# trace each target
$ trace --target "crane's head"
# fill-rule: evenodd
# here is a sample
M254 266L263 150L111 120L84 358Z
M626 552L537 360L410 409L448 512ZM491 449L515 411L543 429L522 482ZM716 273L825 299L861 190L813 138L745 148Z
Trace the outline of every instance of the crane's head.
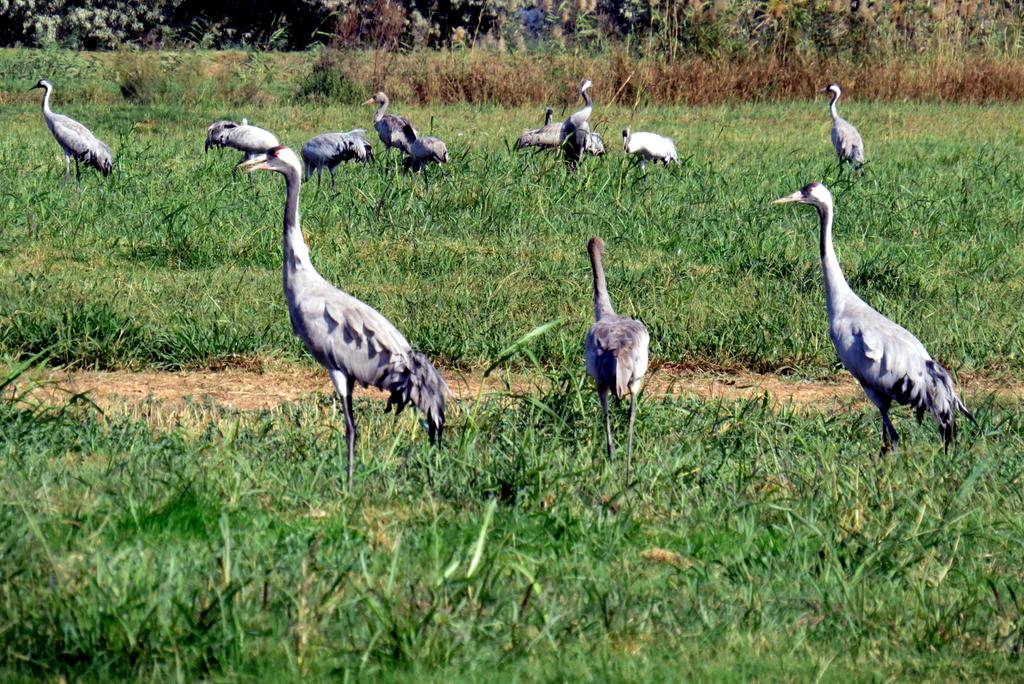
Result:
M829 93L835 98L838 98L841 94L841 90L838 83L832 83L827 86L820 92Z
M278 146L269 149L267 152L247 161L240 163L239 168L248 173L260 170L273 171L287 175L292 173L301 174L301 164L295 153L289 148L285 146Z
M791 203L795 202L809 204L819 208L831 207L833 203L832 195L826 186L817 182L812 182L792 194L778 199L772 203L777 204Z
M592 82L588 79L582 81L580 87L580 92L582 93L588 90L592 86Z
M628 139L630 135L630 129L627 127L623 129L622 134L624 140Z
M51 89L52 85L47 79L41 79L33 86L29 90L40 88L47 89Z
M383 91L379 91L370 98L363 102L364 105L368 105L375 104L381 106L388 103L388 98Z

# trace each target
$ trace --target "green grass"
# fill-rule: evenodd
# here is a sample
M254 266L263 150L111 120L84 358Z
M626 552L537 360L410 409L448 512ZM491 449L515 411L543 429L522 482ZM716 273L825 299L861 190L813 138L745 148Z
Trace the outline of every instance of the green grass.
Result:
M148 408L104 417L80 404L59 411L0 405L0 508L3 677L148 680L379 679L386 681L776 679L1018 679L1022 672L1020 554L1024 533L1019 482L1024 470L1024 410L980 401L974 406L981 422L947 455L930 429L910 429L897 457L877 458L875 413L862 406L833 415L773 409L761 401L726 403L665 400L643 404L637 435L636 484L623 492L621 463L606 464L594 395L582 378L565 374L548 395L519 398L497 395L456 408L447 446L431 450L413 418L394 420L368 401L358 405L362 437L355 497L345 497L339 413L329 400L251 414L198 405L176 414L167 426Z
M318 268L335 283L382 310L420 349L449 365L480 366L537 324L561 318L565 337L581 338L591 316L586 238L597 233L607 239L610 288L620 312L641 316L652 332L652 354L657 361L821 374L836 365L826 331L817 252L816 218L811 210L773 207L769 201L814 180L835 180L824 103L704 109L599 110L595 116L611 152L570 177L548 157L511 154L506 146L522 126L537 123L536 111L461 107L406 110L423 130L448 139L454 161L431 181L385 173L383 165L343 167L337 195L306 188L302 204L304 230ZM371 124L371 108L282 108L240 111L74 106L57 100L57 108L87 122L113 145L119 158L110 180L88 174L81 190L61 184L63 161L35 106L9 106L0 113L0 201L6 220L0 240L0 353L21 356L50 348L59 362L106 368L201 366L229 356L276 353L301 359L304 353L290 335L280 286L280 217L284 185L277 176L231 179L236 153L201 154L206 122L225 115L245 114L297 148L314 133ZM1019 375L1024 343L1019 303L1024 297L1021 194L1024 139L1013 127L1021 108L850 104L843 110L867 138L869 170L863 181L831 181L837 204L836 245L848 278L865 299L916 333L936 356L956 369ZM687 162L677 169L654 169L645 184L618 151L616 131L626 123L674 135ZM578 351L551 334L535 350L551 366L574 362Z
M946 454L930 424L917 428L900 412L901 448L893 458L877 458L878 416L862 401L835 413L750 402L644 401L637 425L636 484L623 492L621 463L605 463L598 405L581 366L580 342L592 316L587 237L604 236L613 301L649 325L655 362L825 376L836 367L822 300L814 211L769 205L812 179L829 181L837 200L836 246L848 277L864 298L916 333L951 368L1017 381L1022 372L1024 278L1021 108L847 104L842 111L865 134L870 162L864 179L836 181L823 103L699 109L598 109L595 116L611 152L570 177L548 157L511 154L509 141L540 115L532 109L395 107L449 142L454 162L430 180L386 173L385 164L340 169L341 193L304 191L301 215L315 264L329 279L383 311L418 348L445 365L478 370L541 323L562 321L510 361L548 380L544 393L494 395L453 407L446 445L432 450L413 416L385 416L376 402L360 401L356 495L344 495L342 422L332 400L312 400L264 412L239 413L212 406L126 408L103 415L82 402L52 409L0 402L0 679L24 681L370 679L393 681L1021 679L1024 408L968 396L979 422ZM296 148L313 133L370 125L371 109L75 106L58 93L55 109L80 118L113 146L119 160L109 180L87 173L80 190L62 183L63 162L34 105L10 104L0 114L0 355L97 368L183 368L219 365L239 355L308 359L290 332L280 286L281 179L267 174L233 180L234 152L201 154L207 122L246 115ZM618 151L616 131L625 123L674 135L687 163L641 180Z

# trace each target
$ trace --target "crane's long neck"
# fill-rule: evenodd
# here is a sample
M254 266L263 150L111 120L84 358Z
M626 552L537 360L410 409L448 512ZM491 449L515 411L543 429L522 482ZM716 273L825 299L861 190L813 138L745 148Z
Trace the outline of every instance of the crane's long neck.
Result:
M839 94L834 91L830 91L830 111L831 117L835 122L839 117L837 110L837 102L839 98Z
M286 184L286 199L284 217L283 255L284 259L284 279L286 289L291 277L299 270L312 267L308 248L302 236L299 213L299 202L301 179L299 172L294 170L285 174Z
M380 104L377 111L375 115L375 121L380 121L384 116L388 107L389 103L388 99L384 99Z
M601 249L595 246L591 246L590 251L590 255L592 264L594 288L594 300L595 320L599 321L605 316L614 315L614 311L607 290L605 275L603 267Z
M592 108L592 101L591 97L589 93L589 89L585 89L581 91L581 96L583 97L585 104L587 108Z
M53 113L50 107L50 100L52 89L52 87L48 84L44 86L44 94L42 100L42 110L45 115L52 115Z
M851 290L843 274L834 249L832 237L833 209L830 205L817 207L820 223L819 248L823 271L826 304L830 318L838 312Z
M545 111L545 118L544 125L546 126L551 124L553 116L553 112L550 108Z

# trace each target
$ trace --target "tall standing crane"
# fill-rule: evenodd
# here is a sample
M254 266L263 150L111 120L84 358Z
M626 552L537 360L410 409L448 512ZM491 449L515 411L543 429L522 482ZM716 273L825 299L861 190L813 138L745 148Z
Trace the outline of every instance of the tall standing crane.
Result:
M65 180L70 181L70 167L71 159L75 159L76 182L80 184L80 163L92 166L101 172L104 177L108 176L112 169L113 156L108 145L99 139L85 126L72 118L53 112L49 104L53 86L48 80L41 79L30 90L41 88L45 90L42 100L42 112L47 125L53 136L64 151L66 162Z
M819 248L822 265L830 336L842 364L860 383L866 395L878 408L882 422L882 452L891 450L899 438L888 414L892 403L914 406L919 423L925 412L932 414L947 447L955 436L957 412L976 422L957 394L950 373L933 359L919 340L906 329L887 318L864 302L851 288L844 277L833 246L832 229L834 212L833 198L828 188L819 183L812 183L790 195L776 200L776 204L797 202L814 206L819 214Z
M425 355L414 351L396 327L374 308L334 286L318 273L311 262L308 248L302 235L299 216L299 198L302 172L300 160L290 148L277 146L240 165L248 172L262 170L280 173L285 177L283 260L283 286L294 334L302 340L307 350L326 370L342 402L346 425L348 487L351 492L356 434L352 403L354 385L372 386L390 393L385 410L395 407L397 413L411 402L425 415L431 443L439 443L443 434L446 400L450 391L443 378Z

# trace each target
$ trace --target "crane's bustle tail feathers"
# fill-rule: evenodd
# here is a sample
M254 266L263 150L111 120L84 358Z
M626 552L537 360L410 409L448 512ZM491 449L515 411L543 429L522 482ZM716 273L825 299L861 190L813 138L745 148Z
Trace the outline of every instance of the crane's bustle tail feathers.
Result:
M926 374L924 378L924 387L915 387L906 376L892 388L893 397L899 404L909 404L914 407L917 419L920 423L926 412L930 413L937 424L944 440L948 445L956 436L956 413L961 412L976 425L976 421L957 394L950 374L936 361L930 359L925 362Z
M439 443L443 435L445 417L446 399L450 391L444 379L426 356L417 352L410 352L409 357L409 366L400 370L390 377L382 389L390 393L385 409L387 411L394 407L397 415L411 402L425 415L429 428L429 435L432 443Z

